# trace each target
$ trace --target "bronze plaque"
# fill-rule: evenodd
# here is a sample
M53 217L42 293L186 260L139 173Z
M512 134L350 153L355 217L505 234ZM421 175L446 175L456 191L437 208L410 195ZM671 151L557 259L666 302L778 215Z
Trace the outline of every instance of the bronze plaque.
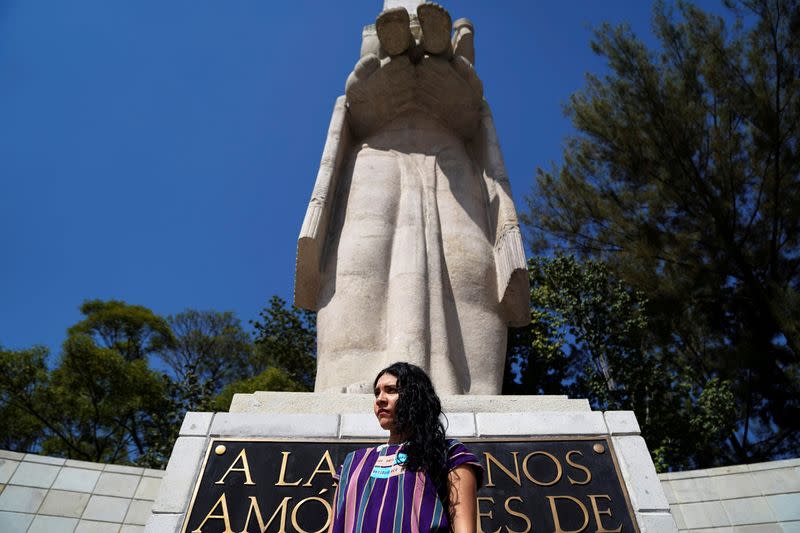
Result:
M542 439L464 439L464 443L479 457L484 469L484 483L478 494L479 532L528 533L632 532L639 531L608 438L558 437ZM212 439L183 527L183 533L246 533L291 532L306 533L327 531L336 484L332 476L348 452L361 447L374 446L376 442L248 439Z

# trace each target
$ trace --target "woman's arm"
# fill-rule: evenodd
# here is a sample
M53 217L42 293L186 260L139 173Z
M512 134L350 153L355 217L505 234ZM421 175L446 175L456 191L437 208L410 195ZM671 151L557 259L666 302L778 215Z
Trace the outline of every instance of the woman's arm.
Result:
M458 533L476 533L477 517L476 497L477 493L477 479L472 466L465 464L454 469L449 473L450 491L450 501L453 511L453 532Z

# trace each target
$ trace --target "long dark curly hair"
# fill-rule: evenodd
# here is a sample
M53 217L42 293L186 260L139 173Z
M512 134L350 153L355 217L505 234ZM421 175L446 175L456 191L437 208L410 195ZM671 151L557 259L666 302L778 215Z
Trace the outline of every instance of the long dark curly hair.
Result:
M450 490L447 464L448 448L442 416L441 402L428 375L418 366L404 362L397 362L378 372L373 385L374 389L380 377L387 373L397 378L398 397L395 413L396 430L406 440L403 449L407 456L404 466L408 471L427 471L435 487L452 526L452 510L450 506Z

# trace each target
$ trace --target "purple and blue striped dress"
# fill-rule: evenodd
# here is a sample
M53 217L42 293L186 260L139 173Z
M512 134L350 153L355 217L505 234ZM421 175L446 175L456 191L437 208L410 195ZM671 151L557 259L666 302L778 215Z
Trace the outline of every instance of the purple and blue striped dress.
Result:
M386 444L376 447L356 450L347 455L339 472L339 483L334 500L334 515L329 533L425 533L449 530L449 521L432 481L426 472L408 472L402 464L406 460L400 444ZM479 486L482 476L482 468L477 457L473 454L459 441L452 439L448 441L448 470L467 464L476 466Z

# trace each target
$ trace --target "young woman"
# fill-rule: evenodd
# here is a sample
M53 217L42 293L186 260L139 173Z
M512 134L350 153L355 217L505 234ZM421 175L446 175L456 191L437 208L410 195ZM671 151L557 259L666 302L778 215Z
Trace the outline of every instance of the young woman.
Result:
M339 484L333 503L333 516L329 533L372 533L441 532L472 533L476 531L476 493L482 479L482 468L477 458L461 442L446 439L444 428L440 420L441 403L428 376L417 366L406 363L395 363L380 372L374 382L374 411L382 428L389 431L388 443L376 447L361 449L347 455L339 473Z

